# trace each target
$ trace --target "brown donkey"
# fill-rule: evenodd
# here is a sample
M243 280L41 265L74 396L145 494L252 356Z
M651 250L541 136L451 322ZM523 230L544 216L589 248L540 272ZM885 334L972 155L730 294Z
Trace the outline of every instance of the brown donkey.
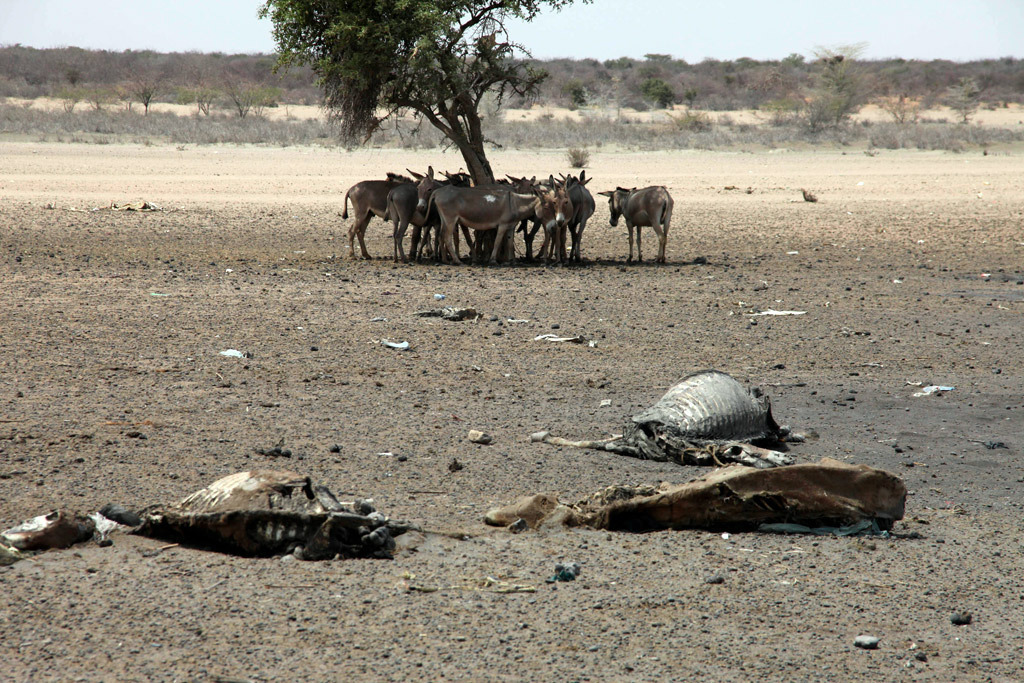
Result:
M496 236L489 263L494 266L506 234L523 219L537 217L545 224L555 220L555 200L554 193L538 189L532 194L520 194L510 190L493 188L462 188L449 186L438 189L430 196L428 209L436 207L442 222L443 249L447 249L454 265L461 265L453 239L456 226L465 226L477 231L497 230Z
M354 220L348 231L349 247L349 257L355 259L354 240L358 237L362 259L371 259L366 248L364 238L366 228L373 215L387 220L387 198L391 190L403 184L415 184L411 178L388 172L386 180L365 180L350 187L345 196L342 218L348 219L348 201L352 201Z
M665 254L669 227L674 203L666 188L662 186L651 186L641 189L632 189L618 188L613 191L602 192L598 194L609 197L610 219L611 226L617 226L620 215L625 218L629 239L629 256L626 263L633 261L633 233L635 227L638 258L638 262L642 262L641 227L652 226L659 238L659 253L656 262L665 263Z

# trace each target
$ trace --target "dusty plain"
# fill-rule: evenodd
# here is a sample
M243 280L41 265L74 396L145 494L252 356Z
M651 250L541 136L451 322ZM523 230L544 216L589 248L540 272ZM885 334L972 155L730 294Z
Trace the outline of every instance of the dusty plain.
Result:
M0 527L60 507L88 513L111 501L135 507L176 500L228 473L254 468L287 468L310 474L346 499L371 496L383 512L431 530L393 560L309 562L240 558L131 537L41 554L0 570L0 650L4 680L410 680L1019 681L1024 670L1024 356L1021 340L1024 294L1024 148L968 153L840 150L758 152L593 153L591 189L665 184L676 199L666 265L627 265L625 228L611 228L603 200L585 233L583 267L395 265L391 261L390 229L375 218L368 231L372 261L350 261L341 209L346 187L389 170L459 169L453 153L293 148L74 145L1 142L0 147ZM891 539L668 532L637 535L578 530L513 534L481 524L486 509L543 490L574 500L609 485L685 481L701 471L530 442L527 435L542 428L573 439L608 436L684 374L712 366L768 392L780 422L821 435L791 451L801 463L827 456L891 470L908 485L907 516ZM501 151L491 157L497 172L525 175L567 171L563 152ZM481 321L453 323L413 315L440 303L477 308ZM578 581L548 585L544 581L560 560L582 563ZM596 341L596 347L532 341L552 330ZM151 213L111 211L110 204L146 200L163 208ZM918 383L954 386L947 394L913 397ZM271 459L256 452L282 443L293 458ZM861 633L882 639L874 652L853 647ZM465 440L474 427L495 437L490 447ZM410 342L407 353L384 348L380 339ZM646 231L643 255L653 258L657 240ZM806 312L778 317L749 315L769 309ZM970 625L952 625L953 612L971 612ZM250 353L246 360L220 356L228 348Z

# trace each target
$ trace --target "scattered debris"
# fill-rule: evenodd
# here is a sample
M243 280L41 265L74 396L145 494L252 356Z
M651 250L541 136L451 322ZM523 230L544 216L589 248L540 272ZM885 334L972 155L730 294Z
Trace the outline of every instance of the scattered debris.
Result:
M474 429L468 432L468 440L474 443L485 445L491 444L493 440L490 434Z
M806 314L806 311L782 310L767 309L759 312L747 313L748 316L794 316Z
M412 529L411 525L394 522L375 510L368 501L357 501L350 506L340 503L326 487L314 485L310 478L290 471L260 470L229 475L172 505L151 507L142 513L143 525L135 532L142 535L233 554L248 556L268 556L292 552L298 559L309 560L358 557L389 558L395 546L393 537Z
M111 203L109 208L114 211L133 211L144 212L163 211L163 209L159 206L146 201L141 201L139 202L119 204Z
M226 357L239 358L251 358L254 356L249 352L242 352L238 350L234 349L230 349L222 351L218 354Z
M546 579L546 583L565 582L575 581L581 572L581 565L577 562L570 562L568 563L559 563L555 565L555 575Z
M530 437L531 442L545 442L550 435L550 432L546 431L539 431L531 434Z
M729 463L737 463L762 468L792 464L792 458L784 453L759 446L753 442L779 443L789 435L789 430L777 424L772 416L769 398L758 391L750 391L729 375L720 371L707 370L690 374L675 385L654 405L631 418L621 437L592 441L572 441L548 435L539 440L554 445L603 450L642 459L674 462L683 465L718 466Z
M536 336L533 341L546 341L558 343L566 342L578 344L582 344L587 341L585 338L579 335L567 337L555 335L555 334L548 333Z
M818 198L813 194L802 188L801 187L801 191L804 201L807 202L814 203L818 201Z
M447 296L443 294L434 294L433 297L436 300L441 301L439 300L444 300Z
M448 465L448 471L453 473L462 470L463 466L454 456Z
M380 340L380 344L386 347L398 350L403 351L409 350L410 346L408 341L397 342L393 342L389 340L383 339L385 340Z
M970 439L968 439L969 442L982 444L985 448L989 450L1004 449L1008 449L1007 443L1000 441L985 441Z
M878 648L880 640L879 638L873 636L863 635L858 635L854 641L854 645L859 648L869 650L874 650Z
M386 322L389 320L385 317L381 316L377 316L377 317L372 318L371 317L370 322Z
M948 386L930 385L924 387L919 391L912 394L913 397L921 397L931 395L933 394L942 395L955 389L953 386Z
M518 319L506 318L506 322L510 324L525 324L531 321L528 319Z
M483 316L473 308L466 308L444 307L445 308L434 309L416 312L415 315L421 317L439 317L451 321L477 320Z
M812 528L825 525L844 527L867 520L875 522L880 530L889 530L895 521L903 518L907 491L901 479L887 472L862 465L856 466L825 458L818 463L766 469L730 466L685 484L654 487L611 487L573 505L560 504L556 494L544 493L522 499L510 506L489 511L483 520L488 524L502 527L521 517L532 529L544 526L549 518L559 514L563 525L639 532L660 529L755 530L765 523L798 523Z

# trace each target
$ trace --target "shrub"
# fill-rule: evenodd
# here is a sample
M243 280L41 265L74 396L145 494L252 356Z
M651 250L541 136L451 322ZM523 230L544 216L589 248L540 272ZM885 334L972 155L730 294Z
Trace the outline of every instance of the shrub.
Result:
M888 96L880 98L879 102L879 106L891 116L894 122L898 124L915 123L919 120L921 100L908 97L901 93L899 96Z
M640 90L645 99L653 102L661 108L666 108L673 104L675 100L675 94L669 85L663 79L651 77L643 81L640 86Z
M587 149L578 147L572 147L567 150L567 158L568 162L572 168L584 168L590 163L590 154Z
M961 78L957 84L948 89L946 101L949 107L958 113L960 119L960 123L967 124L970 118L977 110L979 106L980 89L976 81L972 78Z
M680 116L672 116L670 113L669 117L673 122L676 127L682 130L693 132L698 132L709 131L713 126L712 120L708 114L703 112L695 112L691 110L687 110Z

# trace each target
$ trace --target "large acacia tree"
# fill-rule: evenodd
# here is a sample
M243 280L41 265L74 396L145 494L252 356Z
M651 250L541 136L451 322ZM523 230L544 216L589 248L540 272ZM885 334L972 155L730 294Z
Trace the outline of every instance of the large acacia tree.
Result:
M340 124L343 136L351 140L366 139L389 118L403 111L412 111L443 132L460 150L476 183L493 182L494 176L486 155L479 108L485 95L493 92L499 100L512 94L529 96L548 74L516 59L516 53L526 51L508 39L505 22L514 18L532 20L544 8L560 9L574 0L266 0L259 15L272 18L280 65L309 64L319 78L328 114Z

